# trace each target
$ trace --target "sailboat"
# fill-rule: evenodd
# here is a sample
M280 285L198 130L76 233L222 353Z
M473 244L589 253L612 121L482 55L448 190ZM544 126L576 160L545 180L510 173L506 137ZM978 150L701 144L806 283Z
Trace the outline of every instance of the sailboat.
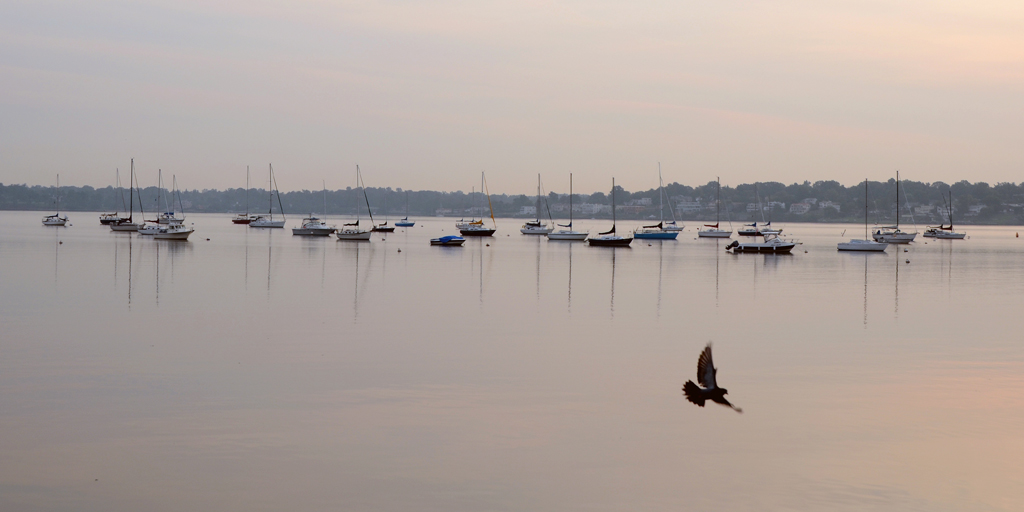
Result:
M168 211L161 212L158 216L157 224L181 224L184 219L176 217L173 206L173 189L171 195L165 202L168 208ZM162 175L162 170L158 170L158 202L160 198L159 194L163 192Z
M634 232L634 237L638 239L676 239L680 230L672 229L665 229L664 212L664 195L663 183L660 170L660 162L659 164L659 203L660 221L657 225L643 226L641 229Z
M283 206L280 196L280 193L276 186L276 181L273 173L272 164L269 164L269 178L268 215L256 215L249 223L249 227L258 228L283 228L286 221L284 217ZM273 198L275 189L277 192L278 201L281 214L281 220L274 220L272 210Z
M623 237L616 235L616 215L615 192L615 182L613 176L612 181L612 203L613 225L609 231L601 233L597 236L588 238L587 240L591 246L629 246L633 239L632 237Z
M732 234L732 230L723 230L719 228L720 224L720 207L721 203L720 198L720 178L717 178L716 209L716 222L714 225L706 224L703 226L708 229L702 229L698 231L698 237L703 238L729 238Z
M179 240L183 241L187 240L190 234L194 232L194 228L184 225L184 210L180 195L180 191L177 186L176 181L176 176L172 176L172 182L170 211L165 213L170 214L170 220L165 226L161 226L154 235L154 239L161 240ZM173 210L173 197L177 197L179 208L182 214L181 218L176 217Z
M338 229L335 234L338 240L353 241L370 241L371 231L359 228L360 221L357 207L357 220L353 223L349 223L343 224L342 228ZM356 175L357 187L362 190L367 209L370 215L371 222L371 226L373 225L372 214L369 207L368 199L366 195L365 188L362 184L361 174L358 165L356 165Z
M144 223L133 223L134 197L134 186L133 182L135 178L134 167L134 159L131 159L130 182L130 201L127 210L129 214L127 218L123 218L119 217L108 224L111 230L117 232L137 232ZM141 206L141 196L140 198L140 208ZM119 181L119 173L118 175L118 183Z
M915 239L917 232L910 233L904 232L899 229L900 208L899 195L899 186L900 184L899 173L897 170L896 177L896 221L894 226L879 226L871 236L875 241L892 243L893 244L907 244L911 242Z
M554 230L554 226L548 226L540 220L541 206L542 202L541 195L541 177L538 173L537 199L536 208L536 220L526 222L521 228L521 233L528 235L546 235L550 233ZM550 210L549 212L549 219L550 217Z
M324 220L317 218L311 213L308 217L304 219L300 227L292 229L293 235L310 236L329 236L338 230L334 227L326 224L326 187L324 181L323 186Z
M672 204L671 198L665 192L665 197L668 201L668 205L672 220L663 223L662 229L666 231L683 231L684 227L685 226L677 224L675 214L675 210ZM659 180L661 188L663 189L663 182L661 179L661 172L660 161L659 163Z
M864 183L865 189L865 219L864 223L865 235L865 239L852 239L846 243L838 243L836 248L840 251L880 252L884 252L888 246L888 242L880 242L872 240L868 238L868 182L866 178Z
M249 166L247 166L247 175L246 198L246 210L245 214L237 214L231 221L235 224L249 224L254 218L249 211L249 201L250 179L250 175Z
M123 220L124 218L120 216L118 211L113 213L104 213L99 216L100 225L106 225ZM123 193L123 189L121 185L119 174L119 170L116 170L116 185L122 197L122 208L127 210L127 205L124 201Z
M477 237L492 236L496 231L496 224L494 220L493 208L489 197L489 193L486 192L486 186L484 173L482 171L481 176L481 191L485 193L490 210L490 214L492 222L492 228L486 228L483 224L483 220L475 220L468 223L460 223L456 225L462 236L472 236Z
M57 174L57 188L56 186L57 195L55 196L56 212L55 214L46 216L42 218L42 224L45 226L65 226L69 219L66 215L62 217L59 212L59 195L60 191L59 180L59 174Z
M379 232L390 233L395 231L395 226L388 226L389 222L387 206L387 195L385 189L384 196L384 200L385 222L378 224L373 224L372 231L375 232ZM364 192L365 194L365 187Z
M569 215L570 216L569 223L565 225L558 224L558 226L566 228L555 232L551 232L547 234L548 240L565 241L582 241L586 239L589 233L585 231L577 231L573 230L573 198L572 173L570 173Z
M943 224L936 228L934 227L928 229L924 234L924 236L939 239L964 239L966 235L965 233L953 231L952 207L951 188L949 194L949 201L947 207L947 212L950 223L948 227Z
M400 227L413 227L415 224L415 222L409 220L409 201L408 197L410 192L406 191L406 213L405 217L395 223L395 226Z

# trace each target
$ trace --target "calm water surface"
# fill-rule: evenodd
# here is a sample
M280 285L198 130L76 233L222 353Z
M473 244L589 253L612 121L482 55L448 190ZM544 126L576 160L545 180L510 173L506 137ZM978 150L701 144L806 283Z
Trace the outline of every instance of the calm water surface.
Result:
M791 224L785 229L804 244L790 256L730 255L723 250L728 241L695 240L693 224L675 242L635 242L630 249L595 248L518 234L519 220L498 220L498 235L456 248L429 247L428 238L455 233L452 219L419 219L416 227L363 243L293 237L288 230L259 230L230 224L229 215L188 215L198 230L186 244L112 233L93 214L72 213L72 228L44 228L38 212L1 212L0 228L0 509L101 511L260 510L470 511L571 510L1019 510L1024 500L1024 243L1015 227L966 227L970 240L920 242L879 255L837 254L835 243L863 235L861 226ZM714 404L702 409L685 401L679 388L695 376L698 353L713 340L719 380L744 415ZM607 222L579 223L595 232Z

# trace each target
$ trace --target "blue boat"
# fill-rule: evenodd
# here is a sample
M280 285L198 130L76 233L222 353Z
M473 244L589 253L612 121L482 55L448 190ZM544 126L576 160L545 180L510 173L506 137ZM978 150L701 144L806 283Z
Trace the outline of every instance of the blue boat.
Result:
M663 224L661 223L651 226L643 226L643 228L634 232L634 238L639 239L663 239L661 240L670 239L672 240L676 239L679 233L678 231L667 231L663 229Z
M460 236L446 236L430 240L430 245L445 246L461 246L465 243L466 239Z

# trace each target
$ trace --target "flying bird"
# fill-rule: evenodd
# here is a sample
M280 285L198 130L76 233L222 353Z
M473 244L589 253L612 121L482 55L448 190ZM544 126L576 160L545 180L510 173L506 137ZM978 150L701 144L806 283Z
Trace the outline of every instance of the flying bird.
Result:
M725 397L727 390L718 386L716 380L717 370L713 364L711 343L709 343L699 357L697 368L697 376L700 387L689 379L682 389L687 399L700 407L704 407L705 401L709 400L729 407L741 414L743 409L733 406Z

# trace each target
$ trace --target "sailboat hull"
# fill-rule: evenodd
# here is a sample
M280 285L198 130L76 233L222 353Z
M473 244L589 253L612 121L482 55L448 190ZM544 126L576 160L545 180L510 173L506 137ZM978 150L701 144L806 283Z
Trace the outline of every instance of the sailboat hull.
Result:
M140 224L131 223L127 222L121 222L117 223L113 223L109 224L111 231L120 232L138 232L141 226Z
M712 229L698 231L698 237L703 238L730 238L733 232L729 231Z
M373 228L372 229L373 232L385 232L387 233L394 232L396 227L388 226L385 227L377 226Z
M484 228L463 228L459 230L462 236L484 237L493 236L497 229Z
M588 232L564 231L548 233L546 237L550 240L559 241L582 241L586 240L589 234Z
M395 226L400 227L413 227L415 224L415 222L407 222L401 221L395 223Z
M599 236L587 239L588 243L592 246L618 247L629 246L634 238L631 237L607 236Z
M363 230L339 230L336 234L338 240L349 241L369 241L371 236L371 232Z
M546 235L552 232L554 228L542 227L524 227L520 230L522 234L529 235Z
M850 240L850 242L837 244L837 249L840 251L863 252L883 252L887 249L888 245L887 243L877 242L870 240Z
M285 224L285 220L277 221L261 219L257 219L251 221L248 225L253 228L284 228Z

